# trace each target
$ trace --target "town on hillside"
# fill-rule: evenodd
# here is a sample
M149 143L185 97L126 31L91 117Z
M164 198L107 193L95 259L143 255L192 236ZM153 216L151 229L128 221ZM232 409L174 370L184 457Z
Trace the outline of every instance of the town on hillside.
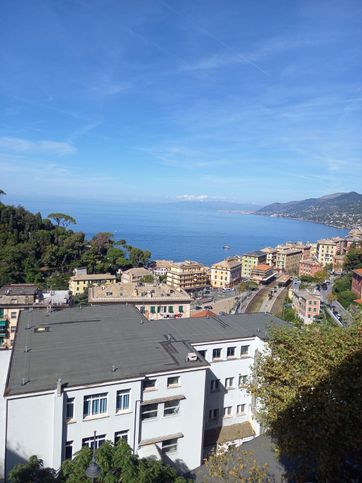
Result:
M362 269L354 254L361 252L362 230L353 230L348 236L319 240L315 243L290 242L227 258L207 267L195 261L158 260L111 273L90 273L83 267L74 269L67 290L43 289L35 283L9 283L0 288L0 345L2 397L0 408L4 415L0 427L3 477L35 453L51 468L59 468L85 448L97 449L110 440L115 444L121 440L140 458L150 458L170 463L182 474L196 470L214 449L218 452L248 444L262 437L263 429L257 417L257 400L249 391L256 356L266 349L269 327L301 326L324 322L347 328L362 299Z

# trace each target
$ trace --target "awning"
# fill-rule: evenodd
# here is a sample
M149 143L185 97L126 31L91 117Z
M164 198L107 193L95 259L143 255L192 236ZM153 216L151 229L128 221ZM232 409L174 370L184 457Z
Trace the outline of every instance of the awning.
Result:
M165 441L172 439L178 439L184 437L183 433L179 433L176 433L158 437L153 438L149 439L141 440L140 444L139 442L139 447L150 445Z
M209 446L217 444L221 444L227 442L246 438L255 436L255 432L250 423L251 422L246 421L246 422L220 427L215 428L205 431L204 436L204 446Z
M141 403L141 406L152 404L156 404L165 402L181 400L186 399L187 398L183 395L173 395L175 396L170 396L156 399L148 400L146 400Z

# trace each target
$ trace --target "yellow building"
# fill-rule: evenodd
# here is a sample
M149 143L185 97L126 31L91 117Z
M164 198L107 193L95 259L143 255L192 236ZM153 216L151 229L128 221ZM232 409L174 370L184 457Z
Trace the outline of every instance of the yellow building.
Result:
M240 257L231 257L229 258L214 264L211 267L211 286L214 288L229 288L235 286L241 279L241 261Z
M251 275L252 270L255 266L266 263L267 254L262 251L258 250L260 251L251 252L246 254L242 256L241 263L242 263L241 274L242 277L250 277Z
M299 263L303 256L303 251L300 249L282 249L278 251L276 261L276 268L279 270L289 274L299 274Z
M83 293L87 289L91 286L98 285L105 285L112 284L116 282L116 276L109 273L101 274L90 274L85 273L81 274L78 274L71 277L69 281L69 289L73 295L79 295Z
M333 258L337 255L338 251L338 243L332 239L322 239L317 241L317 258L319 263L324 267L329 264L333 264Z
M183 261L185 262L172 263L167 275L166 284L176 289L195 290L206 287L210 284L210 271L208 267L206 267L199 263L194 261Z

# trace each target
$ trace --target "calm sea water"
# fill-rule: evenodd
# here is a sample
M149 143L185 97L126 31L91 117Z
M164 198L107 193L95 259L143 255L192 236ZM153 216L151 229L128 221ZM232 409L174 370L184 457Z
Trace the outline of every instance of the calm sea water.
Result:
M77 218L77 229L85 232L89 238L99 231L108 231L114 233L115 239L126 239L129 244L152 251L152 259L163 258L179 261L186 259L196 260L209 265L231 255L239 254L288 241L315 241L322 237L344 236L348 231L306 222L261 216L219 212L204 208L189 208L185 205L156 205L127 204L110 207L102 207L72 212ZM230 245L230 250L224 250L223 245Z

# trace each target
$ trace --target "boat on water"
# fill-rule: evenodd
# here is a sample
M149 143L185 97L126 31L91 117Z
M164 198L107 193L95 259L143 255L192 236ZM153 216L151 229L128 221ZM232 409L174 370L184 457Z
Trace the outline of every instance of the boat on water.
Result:
M229 245L225 245L224 244L223 249L227 250L231 248L230 247Z

